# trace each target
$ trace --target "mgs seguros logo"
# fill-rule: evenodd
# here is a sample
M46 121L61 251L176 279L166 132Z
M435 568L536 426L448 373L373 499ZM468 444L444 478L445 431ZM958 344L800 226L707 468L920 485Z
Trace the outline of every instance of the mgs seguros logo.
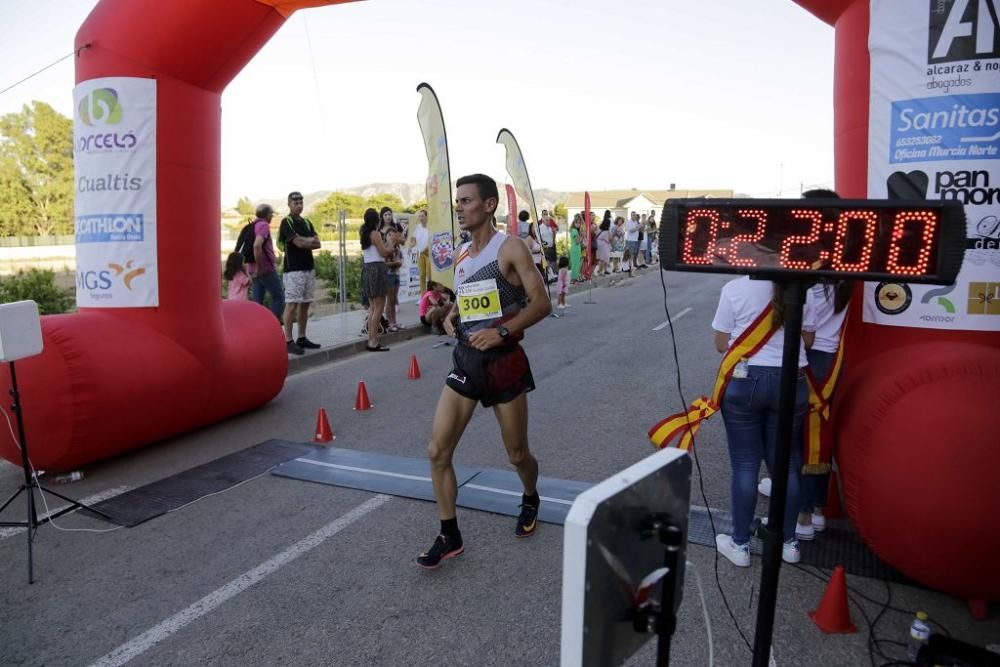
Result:
M975 60L984 60L1000 58L1000 0L929 0L928 64ZM984 63L985 69L998 69L998 63Z

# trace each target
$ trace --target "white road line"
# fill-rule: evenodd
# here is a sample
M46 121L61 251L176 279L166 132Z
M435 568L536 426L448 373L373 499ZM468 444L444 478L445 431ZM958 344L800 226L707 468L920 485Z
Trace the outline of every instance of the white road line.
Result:
M157 625L120 646L93 663L90 667L116 667L126 663L152 648L183 628L314 548L390 500L389 496L380 494L370 499L256 567L244 573Z
M102 501L122 494L131 489L129 486L121 486L111 488L93 495L80 499L80 503L87 505L92 505ZM5 539L18 534L25 532L26 528L18 528L10 527L0 529L0 539ZM39 519L43 520L48 518L49 514L56 514L70 506L68 505L62 505L49 508L49 513L39 513ZM20 505L27 502L19 497L6 511L11 511L14 505ZM36 511L45 507L36 497Z
M431 478L427 477L406 474L352 466L317 461L308 459L301 458L296 460L296 462L348 471L409 480L417 481L432 482Z
M460 489L467 488L475 489L505 495L520 497L523 495L519 490L518 492L486 486L466 483L468 484L461 485ZM539 496L541 500L553 503L567 505L572 505L574 501L544 496Z
M659 331L670 325L671 320L676 323L679 319L688 313L692 311L692 307L687 307L682 310L671 318L671 319L664 322L653 328L653 331Z
M303 459L297 459L298 462L325 467L380 476L390 477L417 481L432 482L431 478L426 477L352 466ZM467 483L460 485L460 489L467 488L507 495L520 497L522 493L481 485ZM543 496L539 496L543 500L553 503L571 505L573 501Z

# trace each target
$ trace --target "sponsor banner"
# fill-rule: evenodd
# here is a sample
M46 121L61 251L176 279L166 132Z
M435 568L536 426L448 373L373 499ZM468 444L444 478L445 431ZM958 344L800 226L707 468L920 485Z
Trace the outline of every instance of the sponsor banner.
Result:
M538 220L537 210L533 192L523 156L516 138L508 129L504 128L498 133L497 142L505 147L505 164L507 172L513 184L515 192L515 201L525 202L525 207L529 214L529 222L537 224ZM514 210L513 220L517 220L518 211ZM542 263L544 268L547 264L543 258ZM514 222L515 233L518 222Z
M1000 27L997 20L998 0L925 0L917 3L871 0L869 47L871 59L868 195L872 198L954 200L963 203L967 218L965 262L954 286L930 286L899 283L869 283L865 285L864 321L878 324L939 329L1000 331L1000 70Z
M399 303L404 303L417 301L421 295L419 291L419 269L417 253L408 247L407 241L410 235L411 223L409 214L395 214L395 221L403 228L404 238L402 249L402 264L399 270L400 285L397 298Z
M86 81L74 88L74 149L75 223L78 307L158 307L158 283L156 229L156 80L144 78L109 77Z
M433 89L427 83L421 83L416 90L421 96L417 116L423 137L428 164L428 174L426 185L428 232L431 238L431 267L429 279L444 284L450 288L454 286L453 266L454 242L454 218L452 206L451 182L446 133L441 109Z

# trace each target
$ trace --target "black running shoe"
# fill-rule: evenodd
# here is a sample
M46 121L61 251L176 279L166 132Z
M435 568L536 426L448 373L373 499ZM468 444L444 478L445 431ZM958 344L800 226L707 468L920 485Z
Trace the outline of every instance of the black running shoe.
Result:
M435 569L439 567L442 561L461 555L464 551L461 535L456 538L440 534L435 540L431 548L427 551L419 555L416 560L417 565L426 569Z
M319 349L321 345L310 340L304 337L300 337L295 341L298 346L304 349Z
M288 354L302 355L306 352L301 347L294 342L289 340L290 341L286 341L286 348Z
M529 537L535 533L537 526L537 520L538 506L527 504L520 504L521 512L518 518L515 533L516 537L520 538Z

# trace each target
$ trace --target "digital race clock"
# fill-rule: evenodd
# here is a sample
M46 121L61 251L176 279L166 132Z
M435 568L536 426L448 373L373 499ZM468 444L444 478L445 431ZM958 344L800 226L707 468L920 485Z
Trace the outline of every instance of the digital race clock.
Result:
M673 270L745 274L778 280L801 277L879 280L893 279L916 283L952 284L959 270L965 249L966 223L963 208L958 202L916 202L873 200L805 199L760 200L750 199L676 199L665 203L660 234L660 255L663 268Z

